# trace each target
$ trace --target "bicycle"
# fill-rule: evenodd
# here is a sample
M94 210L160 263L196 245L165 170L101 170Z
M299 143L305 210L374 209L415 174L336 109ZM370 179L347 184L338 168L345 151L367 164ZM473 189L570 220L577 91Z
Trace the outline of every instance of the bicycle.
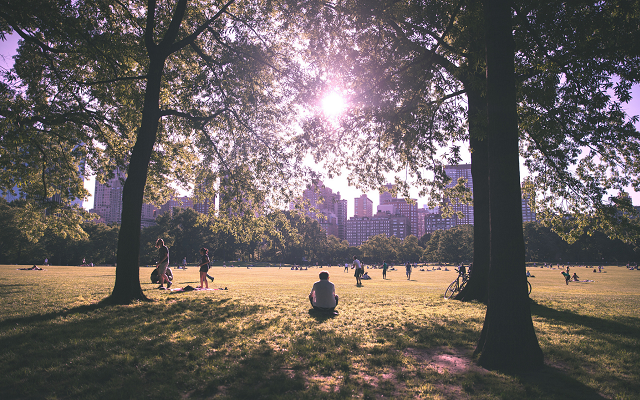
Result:
M464 288L468 280L469 276L467 273L463 274L459 274L456 279L449 285L445 291L444 298L449 299ZM528 290L528 294L529 296L532 290L532 284L527 280ZM462 281L459 279L462 278Z
M467 282L469 277L469 273L459 273L456 279L449 285L445 291L444 298L448 299L452 297L464 288Z

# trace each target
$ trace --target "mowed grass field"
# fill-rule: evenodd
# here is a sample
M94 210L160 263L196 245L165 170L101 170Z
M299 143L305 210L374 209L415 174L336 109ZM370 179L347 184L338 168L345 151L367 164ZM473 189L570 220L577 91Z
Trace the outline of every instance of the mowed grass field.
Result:
M336 266L327 269L340 297L337 317L311 314L307 296L321 269L294 271L287 268L213 267L211 273L216 279L209 287L228 289L177 293L159 290L148 280L152 268L140 268L142 288L153 301L123 306L104 306L98 303L112 292L115 276L114 267L46 267L46 271L22 271L16 266L0 266L0 399L331 399L335 398L396 399L414 398L445 399L640 399L640 272L609 265L602 274L576 267L570 271L595 282L565 284L559 269L528 268L532 275L532 315L538 338L545 355L545 368L532 374L514 375L485 370L475 365L472 354L479 336L486 309L484 305L443 299L443 292L456 275L455 271L414 271L409 282L403 268L388 272L388 280L382 280L381 270L367 270L373 279L356 288L354 274ZM174 269L174 288L199 285L198 272L193 266L185 271Z

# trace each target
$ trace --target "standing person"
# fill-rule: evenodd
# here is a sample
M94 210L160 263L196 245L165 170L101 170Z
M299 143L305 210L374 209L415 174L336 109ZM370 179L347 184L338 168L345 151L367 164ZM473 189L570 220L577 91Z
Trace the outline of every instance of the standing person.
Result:
M408 280L410 280L411 273L412 269L412 266L410 262L407 262L406 267L406 275Z
M184 257L182 263L182 269L185 270L187 269L187 259L188 258Z
M564 276L566 285L568 285L569 282L571 278L571 275L568 273L563 271L560 273Z
M326 270L319 273L320 280L314 283L311 293L308 295L312 306L315 310L335 312L335 308L337 305L339 299L335 292L335 285L329 281L329 274Z
M388 268L388 266L385 260L383 260L383 266L382 264L383 274L383 279L386 279L386 275Z
M158 273L158 277L160 285L157 289L164 289L164 282L167 281L167 289L171 287L172 283L166 275L166 271L169 264L169 252L168 248L164 244L164 239L158 238L156 242L156 247L159 251L158 256L160 260L157 264Z
M355 274L354 275L356 279L357 286L361 286L361 275L362 277L364 271L360 261L357 256L353 256L353 266L355 270Z
M48 266L48 258L45 258L44 263L45 266Z
M208 249L204 248L200 248L201 259L201 263L199 264L200 280L200 284L199 288L203 288L203 282L208 290L208 282L207 280L210 260L208 254Z
M347 264L346 262L344 265L344 272L348 272L349 266L348 262Z

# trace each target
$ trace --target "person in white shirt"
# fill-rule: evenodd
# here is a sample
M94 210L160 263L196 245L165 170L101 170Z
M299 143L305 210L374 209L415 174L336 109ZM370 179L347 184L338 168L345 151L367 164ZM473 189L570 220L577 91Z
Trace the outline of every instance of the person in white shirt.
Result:
M353 266L355 270L355 274L354 275L356 279L357 286L361 286L361 278L364 272L364 270L362 266L360 261L357 256L353 256L354 261L353 262Z
M320 281L315 282L309 295L309 299L313 308L322 311L335 311L335 307L337 306L339 298L336 294L334 284L329 281L329 273L326 271L322 271L319 275Z

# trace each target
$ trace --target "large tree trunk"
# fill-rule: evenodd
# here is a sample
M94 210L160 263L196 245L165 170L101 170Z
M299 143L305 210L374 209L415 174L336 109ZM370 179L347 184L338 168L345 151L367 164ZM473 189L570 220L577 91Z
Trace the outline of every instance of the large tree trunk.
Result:
M486 303L488 293L487 289L488 285L490 252L489 254L490 242L489 213L488 144L486 130L486 99L479 90L471 84L465 86L467 92L469 129L471 154L471 169L473 180L474 232L474 247L473 266L470 271L470 277L466 286L456 295L455 299L465 301L471 301L475 300Z
M485 12L487 79L489 179L490 199L490 263L487 310L481 336L476 349L479 359L479 364L487 368L506 370L530 370L543 366L543 355L533 328L526 282L525 251L522 227L521 196L519 169L518 134L514 66L514 45L512 33L510 0L484 0Z
M141 124L138 133L137 139L132 151L126 180L123 187L121 226L118 241L116 279L113 291L107 302L118 304L127 304L137 300L148 300L141 288L139 276L139 263L141 216L144 192L150 159L156 139L160 116L159 111L159 99L164 60L151 57Z

